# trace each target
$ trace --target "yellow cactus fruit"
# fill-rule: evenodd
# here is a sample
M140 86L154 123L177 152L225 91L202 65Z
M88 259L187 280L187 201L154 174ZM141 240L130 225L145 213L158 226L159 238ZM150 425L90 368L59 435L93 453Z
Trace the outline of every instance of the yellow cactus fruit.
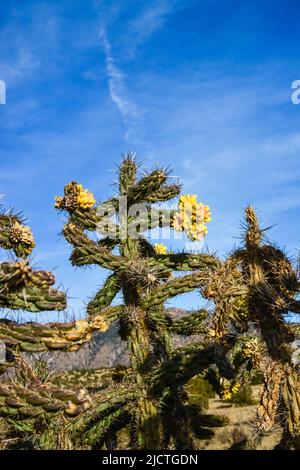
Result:
M172 222L172 226L175 230L179 232L184 230L183 223L183 218L181 213L175 213Z
M236 383L232 386L231 391L233 394L236 394L240 388L240 384L238 383Z
M224 390L221 394L221 399L226 400L230 400L232 398L232 394L230 390Z
M92 193L89 193L88 190L80 190L80 191L77 196L77 203L80 208L84 209L88 209L92 207L96 202L96 201Z
M195 209L197 202L197 195L191 195L187 194L189 195L181 195L179 200L179 204L178 205L180 210L186 211L193 210L194 207Z
M193 194L186 195L181 195L178 204L179 211L173 217L172 226L177 231L184 231L190 240L195 241L200 241L207 235L208 231L205 224L211 221L211 212L209 206L197 201L197 196Z
M97 329L100 332L104 332L108 330L109 324L101 315L99 315L95 317L92 322L91 325L93 329Z
M160 255L167 254L167 247L164 245L159 243L155 243L153 247L156 254Z
M211 212L209 206L204 204L200 202L201 203L197 203L196 210L196 217L200 220L206 223L211 221Z
M30 254L35 246L33 235L31 231L30 227L22 225L16 220L10 229L9 237L10 241L17 249L18 246L18 254L22 254L26 255L26 256Z
M54 207L57 209L59 209L63 208L63 201L64 201L63 197L59 196L56 196L55 199L55 203Z
M85 209L83 210L90 209L96 202L93 194L84 189L82 185L75 182L71 182L66 185L64 191L64 197L58 196L55 197L55 208L61 210L59 209L64 209L71 212L78 208Z

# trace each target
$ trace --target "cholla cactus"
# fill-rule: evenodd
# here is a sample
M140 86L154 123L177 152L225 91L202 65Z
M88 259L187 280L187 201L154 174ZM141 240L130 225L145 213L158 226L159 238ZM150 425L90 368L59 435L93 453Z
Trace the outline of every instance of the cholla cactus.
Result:
M298 270L283 251L264 238L264 231L259 226L258 220L252 207L248 207L245 212L245 230L243 247L234 251L227 261L214 273L207 286L206 297L215 301L215 309L211 320L213 333L217 341L230 351L229 355L236 370L234 379L224 392L232 393L230 389L236 380L246 380L254 369L259 366L266 376L263 385L255 423L256 433L252 442L246 445L256 447L264 435L281 427L283 434L280 446L284 448L300 448L300 384L299 365L293 360L295 349L294 345L296 328L286 320L291 312L300 313L300 304L297 298L300 288ZM219 378L214 374L215 387L222 391Z
M0 306L4 308L17 309L22 309L34 312L45 310L61 310L65 308L65 294L51 287L55 282L54 277L51 272L34 270L30 266L26 258L30 255L35 245L34 239L32 234L30 228L24 225L18 216L10 214L0 214L0 247L6 249L10 249L21 259L14 262L2 262L0 265Z
M105 283L90 301L87 307L89 322L100 315L108 325L111 321L111 304L118 293L122 293L123 301L115 318L119 320L121 338L127 342L130 355L130 366L126 371L122 368L99 371L98 380L102 386L109 385L103 392L104 401L101 407L92 408L73 424L72 432L75 437L93 447L111 446L115 441L117 431L126 425L130 428L130 447L158 449L172 447L180 449L193 447L195 438L208 435L209 417L203 418L201 410L190 409L184 387L190 378L202 372L214 363L222 372L229 377L232 372L219 345L216 349L210 340L175 349L172 343L172 334L177 333L187 335L203 332L202 323L208 313L202 310L174 322L164 308L164 302L179 294L189 292L206 284L212 272L220 264L216 258L207 254L169 253L163 244L151 244L143 235L142 231L160 227L172 226L183 231L192 239L200 239L207 232L204 228L210 219L209 207L197 202L195 196L180 196L178 210L157 209L152 203L166 201L180 195L180 184L168 184L167 170L158 169L138 179L136 162L131 155L127 155L120 166L119 175L119 193L121 204L126 195L127 205L125 211L120 209L118 196L97 206L93 195L76 182L66 185L63 197L57 197L55 207L68 212L69 218L63 230L64 236L73 247L71 261L74 266L98 265L112 271ZM77 373L76 382L92 385L97 377L85 373L81 379ZM96 231L102 236L97 243L88 236L88 231ZM133 214L132 204L143 205L142 214ZM193 273L180 277L173 277L173 271L189 271ZM115 214L105 214L103 208L113 208ZM60 383L67 383L68 374L62 374ZM140 233L133 233L129 225L140 228ZM222 420L214 419L213 424L222 424ZM74 374L70 374L70 381L74 381ZM179 216L183 223L178 225Z
M299 366L293 363L295 331L284 319L292 312L299 313L299 304L297 300L300 284L297 270L284 252L273 245L264 241L263 232L260 228L253 209L249 206L246 210L245 248L236 252L234 256L240 261L249 288L248 303L249 313L257 324L266 348L268 356L265 385L262 390L261 401L258 411L258 427L261 432L270 431L275 424L283 426L283 434L281 446L287 448L300 448L300 383ZM272 389L271 395L267 392Z
M16 354L15 366L22 371L23 383L4 383L0 388L0 413L20 430L30 430L38 446L45 448L59 448L73 446L96 448L117 446L117 431L129 425L131 448L193 448L195 439L207 438L214 433L209 428L224 424L225 420L205 415L194 405L189 405L185 385L191 377L205 371L212 363L220 370L220 374L230 379L233 372L220 346L215 347L211 338L177 349L172 346L172 334L192 335L204 332L203 323L208 313L202 310L175 321L168 315L163 303L171 297L205 286L211 274L220 264L216 258L207 254L169 253L163 244L151 245L141 231L159 227L171 226L186 233L192 240L199 239L205 235L210 217L209 207L197 202L195 196L181 196L177 210L151 209L151 203L170 200L180 194L180 184L168 184L168 173L163 169L158 169L138 179L136 162L130 154L122 162L119 173L119 195L127 198L126 220L143 227L137 237L124 233L124 212L119 211L117 196L106 202L105 207L113 206L119 221L107 219L95 204L94 196L75 181L67 185L63 197L56 197L55 208L69 212L69 219L63 230L64 235L74 248L70 261L77 266L93 264L112 270L104 285L87 305L87 319L63 324L18 323L7 320L0 320L0 338L15 353L21 351L34 352L60 350L74 351L91 339L94 331L105 332L112 322L119 321L121 337L127 342L131 358L130 366L94 370L89 373L71 373L57 374L45 381ZM50 273L32 271L27 260L23 259L10 264L0 265L3 272L3 306L34 311L65 308L65 296L52 288L54 280ZM15 249L15 253L26 258L34 244L31 234L17 218L11 219L3 217L2 247ZM131 205L143 203L145 209L141 217L130 213ZM106 235L97 242L87 236L87 231L97 231ZM123 297L124 304L117 306L111 304L120 291ZM189 271L193 273L179 278L172 275L173 271ZM83 390L97 390L92 396Z
M251 376L258 367L264 372L265 378L255 424L257 432L252 441L242 443L245 448L254 448L263 435L280 426L282 430L281 448L299 448L300 422L299 364L295 362L294 341L297 327L287 324L285 317L290 312L300 313L298 272L284 253L264 239L253 208L246 208L246 222L243 247L234 251L224 262L207 253L170 253L162 243L151 244L145 235L148 230L167 227L183 232L191 240L201 240L206 234L211 215L208 206L197 201L196 195L180 195L180 184L169 184L167 170L158 169L140 177L134 158L129 154L124 159L119 170L119 194L102 204L97 204L93 194L74 181L65 186L64 195L56 198L54 207L69 214L62 233L73 248L70 260L74 266L98 265L111 271L104 284L89 302L85 319L68 323L37 324L0 320L0 338L14 355L13 364L18 370L22 381L5 383L0 386L0 415L21 432L31 432L38 448L118 448L119 431L126 427L130 433L129 448L159 449L191 449L197 447L197 439L207 439L213 435L211 428L225 424L224 419L205 414L201 408L189 402L187 381L198 374L206 378L221 398L228 399L239 390L241 384L251 380ZM2 215L0 219L0 247L13 250L20 259L0 265L0 307L34 311L64 309L66 296L52 287L54 279L50 272L31 270L27 258L35 245L31 233L15 215ZM72 352L91 340L95 331L105 332L115 321L119 321L119 335L127 343L131 365L42 376L19 356L20 351L35 352L60 350ZM172 319L164 305L171 297L198 289L203 297L214 303L214 309L210 312L203 309L186 315L179 320ZM177 349L173 344L173 334L188 336L198 335L199 340ZM178 208L173 211L154 204L172 199L179 196ZM122 294L122 303L116 306L114 301L118 294ZM96 241L91 231L100 235Z

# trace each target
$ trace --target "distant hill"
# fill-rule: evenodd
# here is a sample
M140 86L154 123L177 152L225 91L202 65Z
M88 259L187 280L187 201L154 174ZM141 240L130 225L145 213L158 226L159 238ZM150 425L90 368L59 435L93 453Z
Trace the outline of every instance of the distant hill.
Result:
M111 367L121 364L126 365L130 362L126 347L126 343L121 340L118 334L119 325L116 321L110 327L106 333L95 333L93 340L89 343L82 346L78 351L70 353L65 353L61 352L54 355L53 368L59 371L86 368ZM197 341L198 335L191 336L186 338L178 335L173 336L174 344L178 347L182 346L190 342ZM185 309L171 307L166 309L169 315L175 319L179 319L188 313ZM294 344L300 349L300 331L297 339ZM294 361L299 363L299 354L294 353ZM255 325L249 326L255 334Z
M119 325L116 321L110 327L107 332L94 334L93 341L88 344L83 345L78 351L70 353L65 353L61 352L55 354L52 366L57 370L68 370L86 368L111 367L120 364L127 365L129 362L129 358L126 347L126 343L121 340L118 334ZM174 308L168 308L167 310L169 315L174 318L179 319L187 313L184 309ZM178 346L185 344L187 342L195 339L195 337L184 339L178 336L174 338Z

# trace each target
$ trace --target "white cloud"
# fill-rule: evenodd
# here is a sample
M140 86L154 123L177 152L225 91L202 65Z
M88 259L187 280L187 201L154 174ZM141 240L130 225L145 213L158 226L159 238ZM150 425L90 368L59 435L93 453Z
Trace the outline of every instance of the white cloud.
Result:
M117 65L112 51L112 47L107 37L107 33L103 25L100 30L100 38L102 43L105 56L110 96L112 100L117 106L120 112L125 125L127 129L125 140L134 140L134 128L141 118L141 112L133 101L129 98L127 89L125 83L125 79L123 74Z
M107 73L109 80L109 86L111 98L117 105L123 117L125 122L127 123L129 119L137 119L139 115L136 105L130 101L130 100L127 96L127 91L124 84L124 77L122 73L117 66L112 52L112 48L110 43L108 40L106 32L104 27L102 25L100 32L100 37L103 45L103 49L105 54L106 62Z

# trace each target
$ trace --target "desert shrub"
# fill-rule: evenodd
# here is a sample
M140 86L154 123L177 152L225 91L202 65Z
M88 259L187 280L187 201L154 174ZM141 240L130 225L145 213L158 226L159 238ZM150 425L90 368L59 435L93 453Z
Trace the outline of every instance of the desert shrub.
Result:
M209 407L209 399L214 398L215 394L212 387L209 382L199 375L198 375L190 379L186 387L188 391L189 395L189 404L195 404L199 406L204 410L207 410Z
M236 393L232 395L229 399L225 400L227 402L232 404L236 406L249 406L254 404L255 402L253 395L252 389L251 385L247 384L246 384L240 388Z

